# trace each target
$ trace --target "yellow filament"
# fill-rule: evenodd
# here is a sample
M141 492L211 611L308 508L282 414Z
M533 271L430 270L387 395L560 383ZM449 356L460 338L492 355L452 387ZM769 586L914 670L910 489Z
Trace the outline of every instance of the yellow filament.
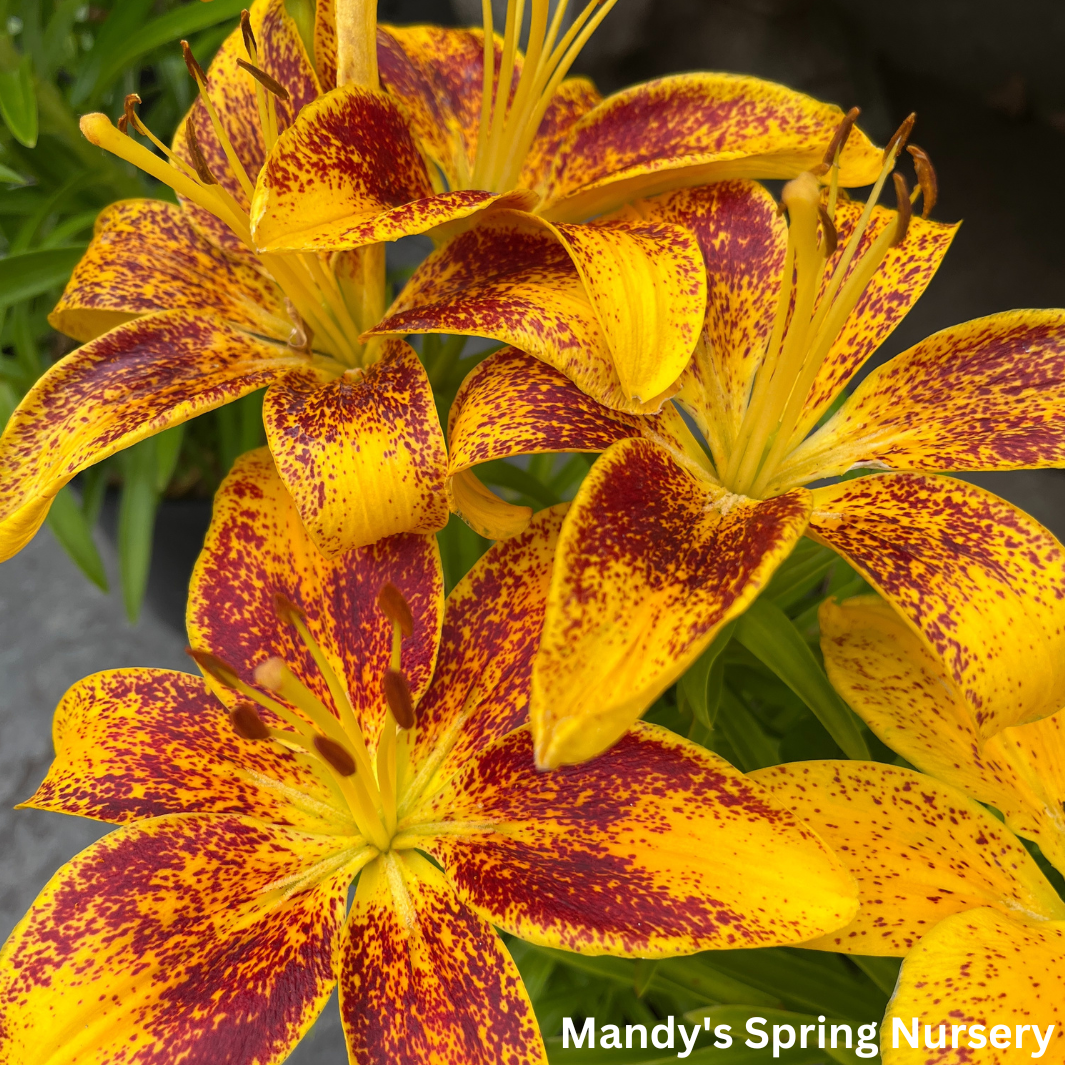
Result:
M254 192L254 188L226 133L208 92L206 85L197 74L196 79L200 94L208 113L217 138L225 154L231 170L250 201Z
M330 739L343 744L347 738L337 719L328 709L291 671L280 659L275 659L261 665L256 670L256 679L289 703L297 707ZM276 676L270 678L270 684L260 675L265 667L276 671Z
M382 730L377 752L377 781L385 827L390 837L394 833L397 819L397 788L396 755L397 724L390 710L386 709Z
M329 689L340 715L342 729L350 741L358 770L368 778L372 778L370 758L362 731L355 716L354 711L346 690L319 645L310 632L304 620L298 614L290 614L291 621L311 654Z

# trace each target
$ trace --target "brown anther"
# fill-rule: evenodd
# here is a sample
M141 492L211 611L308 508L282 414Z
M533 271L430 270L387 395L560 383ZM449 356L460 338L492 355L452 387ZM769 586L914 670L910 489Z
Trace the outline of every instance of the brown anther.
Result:
M128 121L125 115L123 115L118 118L116 125L120 132L126 134L128 133Z
M289 101L290 95L286 89L272 77L260 68L242 59L237 58L237 64L259 82L265 88L283 101Z
M897 200L897 216L895 233L890 246L896 246L904 240L912 217L912 206L909 196L909 191L905 179L896 172L893 176Z
M342 745L322 735L315 735L313 742L315 749L328 764L342 776L350 776L355 773L356 767L353 757Z
M293 326L288 339L288 346L297 351L307 354L312 353L313 330L307 325L290 299L286 296L284 300L286 311Z
M240 18L240 24L245 47L249 57L254 62L257 55L257 43L250 22L250 12L245 8L241 13Z
M836 228L825 207L819 206L819 215L822 226L823 236L823 253L826 258L831 257L837 249L838 243L838 233Z
M138 132L143 133L145 129L134 108L142 103L141 97L135 93L131 93L126 96L124 102L124 113L120 122L124 120L125 126L119 128L127 129L130 125Z
M393 583L389 582L382 587L377 600L379 608L393 624L398 624L403 637L410 637L413 632L413 619L409 606L403 596Z
M860 111L859 107L852 107L843 118L837 128L823 158L823 165L830 168L835 161L837 154L841 156Z
M413 727L416 721L415 713L406 676L403 672L389 669L385 672L382 683L383 692L390 710L398 725L405 730Z
M254 706L248 703L240 703L230 711L230 719L234 729L241 738L254 741L268 739L270 735L269 729L259 716Z
M298 619L302 621L306 621L306 614L298 605L282 593L275 591L274 598L275 610L281 619L287 623L292 624L294 619Z
M203 69L195 58L187 41L183 39L180 43L185 64L190 74L197 82L199 86L206 87L206 76Z
M257 666L253 673L255 681L271 691L279 691L284 681L285 666L283 660L277 656L272 656Z
M916 120L916 113L912 111L908 117L902 122L884 149L883 158L886 163L893 156L897 159L908 139Z
M913 162L918 182L920 186L922 195L922 217L927 218L938 199L938 187L937 178L929 156L925 151L915 144L909 144L907 150L913 158Z
M185 124L186 142L193 166L201 182L207 185L218 184L210 170L198 141L191 113Z
M230 688L236 688L239 682L239 678L235 670L220 658L208 652L196 650L190 647L185 651L200 667L203 671L225 687Z

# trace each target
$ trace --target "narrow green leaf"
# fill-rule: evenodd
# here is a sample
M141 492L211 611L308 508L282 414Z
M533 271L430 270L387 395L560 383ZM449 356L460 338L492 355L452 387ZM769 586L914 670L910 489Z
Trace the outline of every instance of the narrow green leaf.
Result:
M457 515L451 514L446 527L437 533L438 544L440 549L445 581L445 594L449 594L454 587L490 546L490 541L476 533Z
M30 57L25 55L16 70L0 72L0 114L12 135L18 142L29 148L36 147L38 132L38 105L33 83Z
M499 459L477 466L477 475L487 484L510 488L546 506L553 506L561 501L553 491L530 473L504 459Z
M726 950L713 953L709 960L714 967L773 996L787 1008L834 1015L863 1023L882 1017L888 996L853 970L841 956L790 948L774 948L760 950Z
M156 491L161 494L165 490L174 474L179 458L185 430L185 424L169 427L155 437L157 458L157 469L155 483Z
M158 499L156 485L159 468L157 437L151 437L136 444L123 453L123 483L118 522L118 548L120 577L125 608L130 621L135 622L139 616L146 589L151 559L155 515Z
M735 638L771 670L803 700L849 758L868 759L870 755L854 714L834 689L796 626L779 607L761 598L756 600L740 619Z
M642 997L649 987L660 963L659 959L636 959L634 966L634 990L638 997Z
M715 723L715 731L720 733L734 751L738 759L738 767L748 772L780 763L779 746L767 735L761 724L742 700L725 684L721 692L721 708Z
M109 461L106 460L90 468L81 475L82 498L81 507L86 521L90 527L96 524L106 491L111 467Z
M0 162L0 182L14 185L23 186L29 183L29 179L18 173L14 170Z
M65 283L84 252L85 244L52 249L31 251L0 259L0 306L5 306L35 297Z
M902 959L898 958L849 955L850 960L859 967L862 971L884 994L889 996L893 994L898 978Z
M60 544L85 576L104 592L108 591L108 582L103 563L91 534L91 524L86 518L71 488L67 486L58 491L47 517L49 526Z
M720 698L724 664L721 656L731 639L737 623L733 620L721 629L707 648L680 679L678 687L699 722L707 729L713 729Z
M769 599L777 606L786 611L796 604L822 580L839 556L830 549L818 546L816 550L804 552L802 558L791 566L783 566L776 572L763 593L764 597Z

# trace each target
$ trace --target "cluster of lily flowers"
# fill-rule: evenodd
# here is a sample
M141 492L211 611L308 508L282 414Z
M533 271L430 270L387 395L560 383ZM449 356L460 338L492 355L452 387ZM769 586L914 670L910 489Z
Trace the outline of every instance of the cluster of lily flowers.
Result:
M282 1062L336 987L351 1062L547 1062L544 1045L516 965L495 930L566 951L654 959L713 949L785 945L905 959L888 1015L932 1023L1057 1023L1048 1061L1065 1061L1065 907L1024 841L1065 873L1065 556L1054 536L1012 505L948 473L1057 466L1065 459L1065 311L1011 311L943 330L842 392L929 284L957 228L930 220L936 175L906 122L882 151L840 110L757 78L697 73L642 84L605 99L568 68L615 0L592 4L566 25L565 5L529 0L527 49L518 50L525 4L513 1L501 35L484 0L484 30L378 26L372 1L318 0L313 40L302 39L282 0L255 0L206 72L184 51L200 94L169 147L143 125L131 96L117 125L100 113L82 118L85 137L170 186L179 201L127 200L108 207L51 320L83 345L52 367L17 408L0 443L0 557L14 556L38 530L57 491L84 469L139 440L263 387L267 447L242 456L222 485L189 592L188 640L203 677L155 669L117 669L77 682L56 710L54 764L28 806L98 819L119 826L56 873L0 953L0 1058L13 1063ZM821 606L822 647L829 679L875 734L917 769L865 760L794 762L744 775L713 752L640 717L750 605L804 535L839 552L879 594ZM502 457L601 452L572 502L534 513L488 491L475 469ZM445 440L427 371L404 337L422 333L492 338L505 345L473 368L452 403ZM445 599L436 535L453 511L496 543ZM424 232L435 248L389 305L383 243ZM883 1045L886 1062L964 1062L969 1051ZM911 192L895 165L907 149L919 180ZM759 179L784 179L779 205ZM872 185L865 203L844 190Z

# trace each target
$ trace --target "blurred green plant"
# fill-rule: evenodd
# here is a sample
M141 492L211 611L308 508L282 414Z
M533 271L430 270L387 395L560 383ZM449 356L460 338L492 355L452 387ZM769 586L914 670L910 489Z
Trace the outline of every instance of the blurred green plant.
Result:
M79 133L78 115L96 109L118 116L126 93L140 93L146 120L167 139L192 101L192 87L175 42L184 36L206 66L247 0L165 3L154 0L116 0L91 4L78 0L0 0L0 281L0 418L5 423L15 405L49 366L75 345L49 328L47 315L88 243L98 210L117 199L149 195L169 198L169 191L86 142ZM92 535L109 486L117 489L119 577L128 615L137 618L146 588L156 511L163 495L210 495L237 453L262 442L257 396L243 404L207 415L186 428L143 443L87 472L61 491L47 520L58 540L89 579L106 590L107 575Z

